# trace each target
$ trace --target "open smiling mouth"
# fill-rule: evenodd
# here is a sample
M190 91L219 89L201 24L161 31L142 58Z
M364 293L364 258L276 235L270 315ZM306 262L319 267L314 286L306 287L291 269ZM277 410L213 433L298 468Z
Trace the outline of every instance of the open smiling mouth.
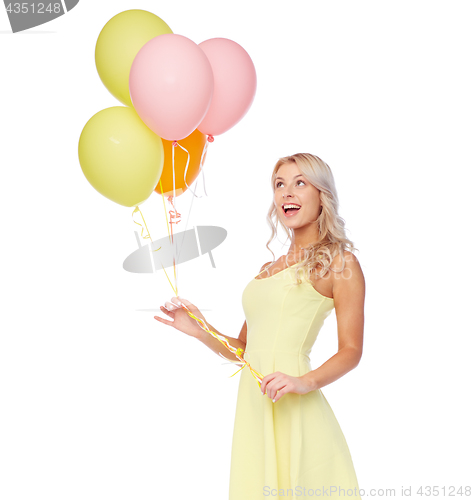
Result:
M296 204L286 204L282 207L284 211L286 217L289 217L295 215L300 210L301 206Z

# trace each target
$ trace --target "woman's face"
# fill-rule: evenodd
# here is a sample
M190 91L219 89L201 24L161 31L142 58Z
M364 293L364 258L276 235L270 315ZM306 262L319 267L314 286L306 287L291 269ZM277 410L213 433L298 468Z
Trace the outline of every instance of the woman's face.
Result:
M319 215L321 206L320 199L320 191L307 180L301 173L298 166L293 162L282 164L275 176L274 187L274 201L280 220L289 228L296 228L304 226L316 220ZM285 210L283 206L294 204L301 207L297 210Z

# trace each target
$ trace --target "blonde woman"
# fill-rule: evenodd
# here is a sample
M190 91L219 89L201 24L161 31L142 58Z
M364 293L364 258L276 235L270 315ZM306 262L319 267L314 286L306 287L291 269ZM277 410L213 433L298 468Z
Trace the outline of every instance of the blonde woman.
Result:
M359 262L352 252L356 249L346 235L344 221L338 214L339 203L333 175L328 165L318 157L310 154L296 154L279 159L273 170L271 180L274 197L267 218L273 233L266 245L274 259L264 264L259 273L244 289L242 299L246 319L238 338L227 337L231 345L244 350L244 357L256 371L264 375L260 389L249 369L241 370L232 446L229 500L255 500L329 495L333 498L360 498L357 479L349 449L337 420L321 389L357 367L362 355L364 318L365 281ZM220 334L204 317L195 305L180 297L173 298L160 309L174 321L154 317L159 321L198 339L214 351L233 361L238 359L217 340L199 326L180 305L185 304L196 316L205 320L211 330ZM315 370L311 368L309 355L325 319L333 309L336 313L338 336L338 352ZM268 245L276 235L279 221L291 241L288 253L276 260Z

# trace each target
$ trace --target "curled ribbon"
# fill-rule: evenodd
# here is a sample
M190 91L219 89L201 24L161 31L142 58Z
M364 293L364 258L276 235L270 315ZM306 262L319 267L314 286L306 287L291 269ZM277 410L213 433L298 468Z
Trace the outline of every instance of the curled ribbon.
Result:
M184 182L187 188L193 193L194 197L200 198L203 196L198 196L189 186L186 181L186 177L189 165L190 159L190 155L187 149L180 144L175 140L172 145L175 147L179 146L183 151L187 153L187 161L184 173ZM208 147L209 142L213 142L212 136L208 136L207 140L203 149L200 160L199 169L199 173L202 172L203 183L203 187L205 195L207 195L205 188L205 180L203 168L203 161L206 155ZM173 159L174 157L174 147L173 149ZM212 138L212 140L209 139Z
M168 201L172 206L174 210L169 210L170 222L170 224L176 224L180 222L181 220L181 214L177 212L174 206L173 201L173 197L171 196L170 195L167 199ZM172 219L178 219L174 221Z
M264 377L263 375L252 368L249 362L242 358L245 352L242 348L235 348L234 346L230 345L227 338L214 332L208 328L208 325L200 318L196 316L181 302L182 307L186 309L189 316L196 320L201 328L205 331L209 333L218 340L237 357L241 361L237 361L227 360L236 364L242 364L243 366L232 375L230 377L234 376L246 366L247 366L254 377L257 381L259 386L261 387L261 382ZM229 359L222 356L225 359Z

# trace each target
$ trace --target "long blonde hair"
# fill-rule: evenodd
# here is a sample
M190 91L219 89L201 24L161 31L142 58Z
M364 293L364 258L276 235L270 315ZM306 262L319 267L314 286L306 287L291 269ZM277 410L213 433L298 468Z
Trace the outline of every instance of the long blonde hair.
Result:
M329 166L317 156L306 153L300 153L280 158L273 169L271 180L273 195L275 190L275 178L280 167L285 164L293 161L308 181L320 191L321 211L317 219L312 222L318 225L319 240L305 248L304 257L295 267L295 274L298 285L302 283L300 276L302 272L306 280L311 272L315 272L316 276L323 277L329 269L335 272L343 272L345 265L344 251L349 249L351 251L358 250L346 236L344 219L338 215L339 203L333 175ZM289 239L293 237L293 230L287 228L279 217L274 201L267 215L267 220L271 228L271 236L266 245L267 249L272 253L274 262L274 254L268 244L277 236L277 225L280 221ZM338 253L343 261L341 270L332 269L330 265ZM321 269L318 275L316 269L320 265Z

